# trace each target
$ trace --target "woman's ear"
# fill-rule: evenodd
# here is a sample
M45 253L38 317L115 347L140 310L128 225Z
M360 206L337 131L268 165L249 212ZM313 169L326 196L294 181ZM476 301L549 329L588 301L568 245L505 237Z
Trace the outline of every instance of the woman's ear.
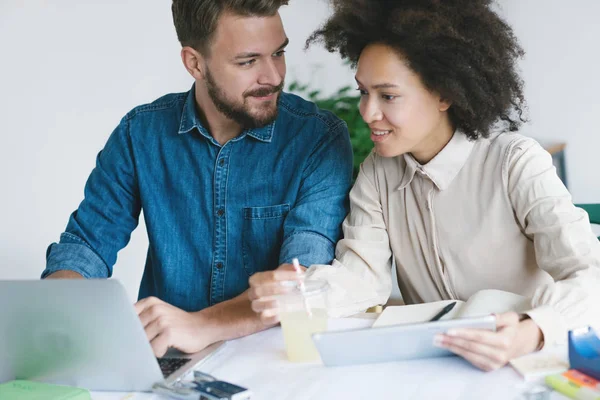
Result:
M444 112L448 110L451 107L452 103L452 102L443 98L440 98L439 103L439 107L438 107L440 112Z

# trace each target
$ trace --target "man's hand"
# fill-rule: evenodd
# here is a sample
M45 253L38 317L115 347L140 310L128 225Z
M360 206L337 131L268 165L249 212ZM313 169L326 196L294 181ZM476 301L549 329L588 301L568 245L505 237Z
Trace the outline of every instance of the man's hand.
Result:
M529 319L520 322L517 314L513 312L496 315L497 332L474 329L464 329L450 330L444 335L437 335L434 344L439 347L445 348L462 357L475 366L485 371L491 371L502 367L507 364L510 359L536 351L542 342L543 338L541 331L534 321Z
M284 281L299 280L301 278L295 270L292 264L281 264L276 270L256 273L250 277L249 283L250 287L248 295L251 302L252 310L260 314L260 320L266 325L272 325L279 322L279 318L275 296L285 293L291 289L280 284ZM306 271L305 267L301 266L302 272Z
M185 353L194 353L199 351L216 341L209 337L209 332L205 328L203 319L201 313L192 313L186 312L163 301L155 297L149 297L139 301L135 304L135 308L143 326L154 352L157 357L162 357L168 351L169 347L173 347Z

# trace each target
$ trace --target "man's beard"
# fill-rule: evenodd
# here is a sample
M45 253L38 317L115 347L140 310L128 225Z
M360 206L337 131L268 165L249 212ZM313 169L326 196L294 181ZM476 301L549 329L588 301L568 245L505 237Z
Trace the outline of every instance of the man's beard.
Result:
M215 81L208 68L205 76L208 93L216 108L227 117L237 123L244 129L261 128L273 122L277 118L278 110L279 94L283 88L284 84L283 80L279 85L262 88L249 92L243 94L244 100L243 104L230 100L227 96ZM275 104L269 102L258 107L262 111L260 114L256 113L252 114L246 100L250 96L260 97L264 97L277 92L277 100Z

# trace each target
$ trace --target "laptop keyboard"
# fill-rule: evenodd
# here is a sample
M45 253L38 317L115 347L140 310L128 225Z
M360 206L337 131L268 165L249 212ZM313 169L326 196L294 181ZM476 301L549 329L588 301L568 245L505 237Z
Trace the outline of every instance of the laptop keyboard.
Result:
M164 377L166 378L185 364L191 360L190 358L157 358L159 365Z

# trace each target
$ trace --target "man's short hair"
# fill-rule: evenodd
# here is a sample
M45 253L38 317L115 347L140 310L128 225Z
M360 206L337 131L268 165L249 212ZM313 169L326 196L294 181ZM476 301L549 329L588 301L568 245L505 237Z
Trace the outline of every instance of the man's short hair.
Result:
M199 51L204 54L208 54L210 43L217 28L218 21L223 14L227 12L242 16L257 16L261 17L272 16L276 14L281 6L288 4L289 0L173 0L172 5L172 11L174 23L178 38L182 46L189 46Z

